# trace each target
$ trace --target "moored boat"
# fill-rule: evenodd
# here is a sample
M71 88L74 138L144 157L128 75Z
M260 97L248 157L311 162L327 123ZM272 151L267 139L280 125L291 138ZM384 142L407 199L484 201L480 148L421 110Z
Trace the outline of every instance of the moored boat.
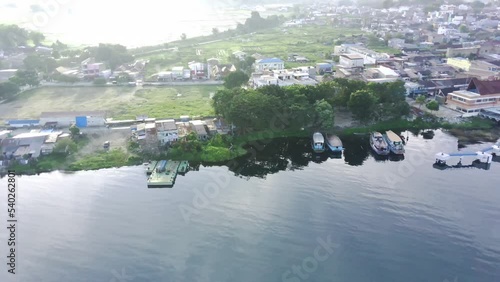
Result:
M337 135L333 135L327 134L326 137L326 142L329 148L332 152L342 152L344 148L341 140Z
M373 150L374 151L379 155L388 155L390 152L390 150L386 140L384 139L383 135L379 132L372 132L370 135L370 145Z
M312 143L312 147L313 151L317 153L321 153L325 151L325 142L324 137L320 132L316 132L313 134Z
M389 130L388 132L387 130L384 136L391 152L395 154L400 155L405 153L403 142L400 136L393 132L394 131Z

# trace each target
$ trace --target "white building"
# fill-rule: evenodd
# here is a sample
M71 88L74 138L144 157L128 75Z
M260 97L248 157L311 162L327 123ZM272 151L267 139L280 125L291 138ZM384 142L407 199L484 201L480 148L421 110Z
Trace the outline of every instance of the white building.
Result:
M343 54L339 56L339 65L345 68L362 68L364 65L364 59L362 56L355 54Z
M284 69L284 61L278 58L266 58L260 60L255 63L255 69L256 71L273 70L280 70Z
M166 144L177 141L179 137L178 136L178 129L177 127L174 119L171 119L167 120L160 120L155 122L156 124L156 130L158 139L161 144Z

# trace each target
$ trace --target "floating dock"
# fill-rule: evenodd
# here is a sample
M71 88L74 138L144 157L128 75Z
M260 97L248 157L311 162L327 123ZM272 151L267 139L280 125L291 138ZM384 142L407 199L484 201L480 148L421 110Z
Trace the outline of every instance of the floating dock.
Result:
M500 141L494 145L485 149L476 152L456 153L447 154L442 152L436 154L436 160L433 166L435 168L441 169L454 168L459 168L474 167L483 169L488 170L490 167L493 160L494 162L498 158L497 153L500 152ZM465 157L471 157L475 158L471 165L463 165L461 160ZM455 165L451 166L446 163L451 157L459 157L459 162Z
M147 181L148 188L163 188L161 187L169 188L173 187L178 173L179 174L184 175L189 169L189 163L186 161L180 161L163 160L156 162L156 167L153 168L151 173Z

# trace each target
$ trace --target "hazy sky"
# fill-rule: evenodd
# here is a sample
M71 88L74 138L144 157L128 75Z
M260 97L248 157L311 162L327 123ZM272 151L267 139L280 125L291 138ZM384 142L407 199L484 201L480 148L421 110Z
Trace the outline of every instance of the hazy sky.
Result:
M169 1L150 0L132 1L76 0L24 0L10 1L0 0L0 11L0 23L15 23L27 28L39 30L57 39L74 44L105 42L119 43L130 46L135 46L160 43L165 41L178 39L181 33L185 33L189 36L194 36L210 31L214 27L231 27L249 15L239 12L222 12L222 8L235 2L231 0L215 1L209 3L205 0L176 1L175 4Z

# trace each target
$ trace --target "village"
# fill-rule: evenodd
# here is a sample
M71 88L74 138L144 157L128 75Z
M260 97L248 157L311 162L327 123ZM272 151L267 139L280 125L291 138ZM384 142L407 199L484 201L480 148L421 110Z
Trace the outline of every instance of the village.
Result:
M203 59L203 44L197 43L190 47L200 59L181 63L172 63L170 67L158 67L148 57L130 56L113 64L90 57L67 66L55 66L51 75L37 67L37 83L20 84L19 91L42 87L128 87L142 89L175 85L222 85L225 78L232 73L243 71L250 77L244 88L254 89L268 85L315 85L338 78L375 83L402 81L406 90L407 102L416 109L435 100L440 106L433 114L449 119L478 116L500 121L500 20L497 6L473 4L440 5L434 11L422 6L415 7L361 8L353 6L332 6L328 4L314 4L303 7L295 17L280 24L278 32L285 34L305 28L341 28L358 29L360 34L340 36L334 40L319 43L329 52L321 54L307 52L269 53L262 54L232 47L220 56ZM38 118L20 117L5 119L0 135L2 165L6 166L13 160L26 164L31 160L51 153L59 140L70 137L70 127L75 126L91 135L93 130L99 131L92 150L107 150L119 147L126 148L127 139L146 147L167 146L191 134L204 141L217 134L228 134L233 128L218 116L190 116L150 117L147 112L132 119L114 119L111 112L98 110L40 112ZM37 46L28 48L24 46L1 51L0 83L10 83L27 65L26 57L55 58L55 47ZM107 132L121 132L115 141L105 137ZM173 47L166 52L178 52L183 47Z

